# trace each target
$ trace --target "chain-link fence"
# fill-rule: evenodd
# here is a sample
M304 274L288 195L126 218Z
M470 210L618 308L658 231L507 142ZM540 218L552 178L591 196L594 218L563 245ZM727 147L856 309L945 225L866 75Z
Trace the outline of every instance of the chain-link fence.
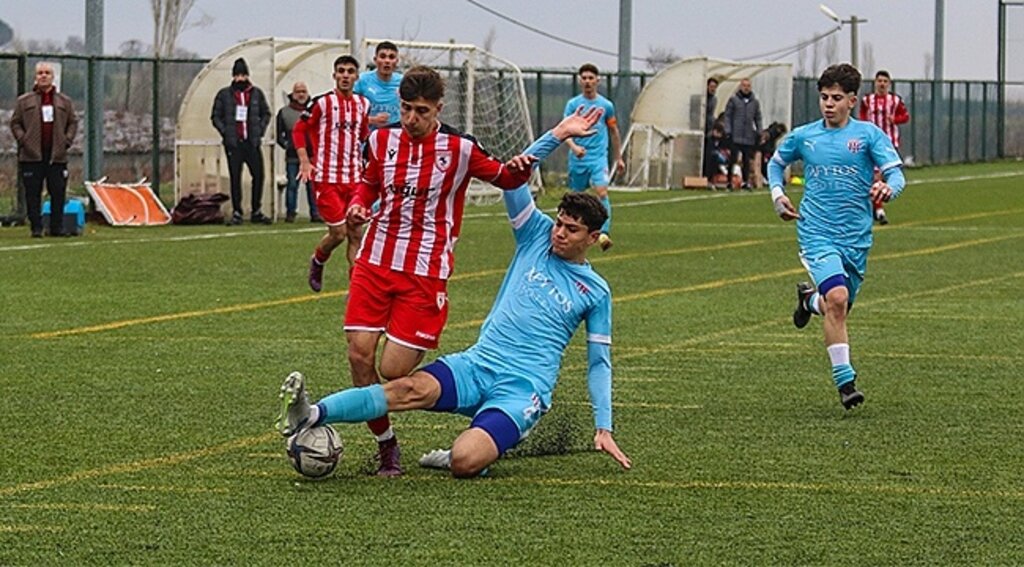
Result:
M136 57L95 57L92 75L87 55L33 54L0 54L0 213L17 210L17 148L8 126L17 95L32 88L35 63L43 60L59 64L60 89L74 100L81 124L71 150L69 187L83 187L83 149L87 122L85 99L90 80L98 81L103 95L103 175L113 182L134 182L144 177L156 181L166 190L173 179L175 122L182 97L206 61ZM1006 85L1004 129L999 129L999 83L975 81L895 81L893 90L903 96L913 118L902 129L903 153L916 164L960 163L1010 156L1024 157L1024 85L1018 80ZM559 122L567 100L580 92L574 70L538 69L522 69L534 132L540 132ZM800 124L819 118L817 91L814 78L795 78L793 93L793 124ZM563 178L567 158L564 148L549 158L545 168L556 184ZM619 86L616 74L604 73L599 90L614 101ZM635 71L629 77L633 101L653 75ZM620 108L618 114L623 137L628 129L628 112ZM1003 138L1003 155L999 154L1000 134Z

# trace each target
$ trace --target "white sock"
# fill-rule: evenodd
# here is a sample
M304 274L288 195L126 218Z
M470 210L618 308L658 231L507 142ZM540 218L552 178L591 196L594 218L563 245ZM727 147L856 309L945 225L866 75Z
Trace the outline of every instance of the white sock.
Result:
M807 306L810 311L815 314L822 315L822 311L820 308L820 300L821 296L819 292L814 292L808 299Z
M393 430L390 426L387 431L380 435L375 436L379 444L380 443L391 440L395 437Z
M319 419L320 415L320 407L314 404L309 407L309 418L307 424L311 425L317 423Z
M838 343L826 347L833 367L841 365L850 365L850 348L848 343Z

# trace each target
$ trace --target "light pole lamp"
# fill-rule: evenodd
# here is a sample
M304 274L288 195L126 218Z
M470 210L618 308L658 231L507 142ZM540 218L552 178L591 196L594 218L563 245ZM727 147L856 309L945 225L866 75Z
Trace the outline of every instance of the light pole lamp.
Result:
M851 62L853 66L859 68L858 41L858 25L861 23L866 23L868 19L861 19L852 14L848 20L844 20L834 11L824 4L819 4L820 11L830 19L840 25L849 24L851 32Z

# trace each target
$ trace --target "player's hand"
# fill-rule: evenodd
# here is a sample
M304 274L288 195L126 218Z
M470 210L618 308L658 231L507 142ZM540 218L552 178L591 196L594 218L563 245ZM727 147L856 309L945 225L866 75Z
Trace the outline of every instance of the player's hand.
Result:
M619 157L616 162L614 170L612 172L612 177L614 177L620 173L625 172L626 166L623 158Z
M531 169L534 163L538 162L537 156L521 154L516 156L515 156L505 163L506 168L514 172L527 171Z
M360 205L351 205L347 212L347 222L351 223L354 225L360 225L366 223L369 219L370 212L367 208Z
M384 126L388 124L389 114L385 112L381 112L371 117L369 122L376 126Z
M893 192L891 187L885 182L880 180L875 182L870 189L869 196L873 203L877 205L887 202L892 198Z
M787 221L795 220L800 218L800 216L793 206L788 196L784 195L775 200L774 205L775 212L782 220Z
M620 450L614 440L610 431L603 429L598 429L594 437L595 448L608 454L620 464L625 469L630 469L632 464L630 459Z
M311 162L308 161L300 164L299 176L298 177L299 182L308 182L312 177L316 169L313 167Z
M552 129L552 134L560 140L578 137L586 137L594 135L597 131L592 128L598 122L604 111L600 108L595 106L588 109L585 113L582 106L577 108L575 112L569 116L565 117L561 122Z
M578 158L582 158L587 154L586 149L578 145L571 148L574 155Z

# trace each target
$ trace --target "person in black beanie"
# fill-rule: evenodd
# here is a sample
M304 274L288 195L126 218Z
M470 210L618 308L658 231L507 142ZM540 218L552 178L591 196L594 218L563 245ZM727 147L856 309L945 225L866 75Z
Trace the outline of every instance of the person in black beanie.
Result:
M273 221L261 212L264 175L264 167L261 144L263 135L271 119L269 106L263 91L250 82L248 65L242 57L234 62L232 70L232 83L218 92L215 98L211 115L212 124L220 133L227 157L230 179L233 214L229 223L235 225L243 223L241 183L242 164L246 165L252 178L251 217L252 223L269 224Z

